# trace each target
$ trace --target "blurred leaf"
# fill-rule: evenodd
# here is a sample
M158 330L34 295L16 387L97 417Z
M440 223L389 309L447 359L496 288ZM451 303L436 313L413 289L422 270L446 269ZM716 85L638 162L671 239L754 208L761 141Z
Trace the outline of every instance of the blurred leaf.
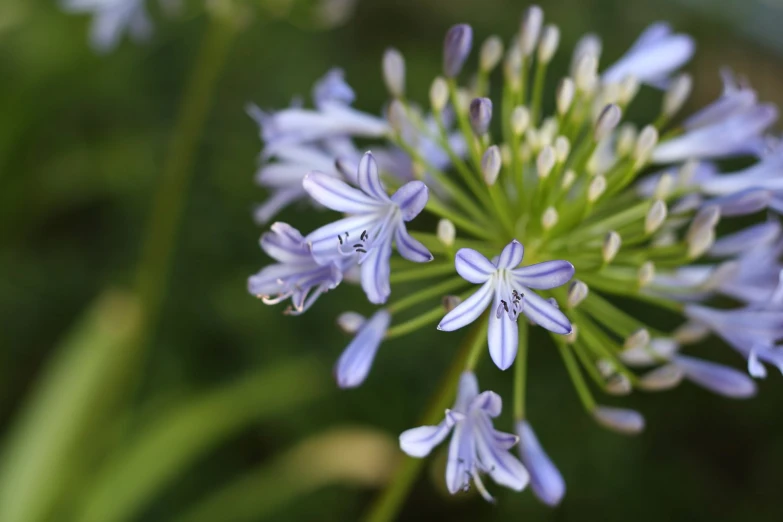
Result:
M75 519L81 522L119 522L132 519L142 508L206 452L248 425L294 408L321 395L332 386L323 373L323 368L311 359L302 359L269 367L206 393L202 396L163 413L149 423L135 439L118 452L95 478L93 490L89 492Z
M21 410L21 417L6 442L0 467L0 519L4 522L32 522L49 519L50 509L70 477L70 470L76 456L75 448L87 439L96 414L95 404L112 386L122 368L117 354L135 335L139 322L139 310L136 300L128 294L111 291L99 297L80 322L66 338L42 374L32 395Z
M175 522L239 522L259 520L295 499L324 486L339 483L370 487L382 485L387 481L399 455L396 442L390 437L381 432L362 428L341 428L313 436L259 469L239 478L200 502Z

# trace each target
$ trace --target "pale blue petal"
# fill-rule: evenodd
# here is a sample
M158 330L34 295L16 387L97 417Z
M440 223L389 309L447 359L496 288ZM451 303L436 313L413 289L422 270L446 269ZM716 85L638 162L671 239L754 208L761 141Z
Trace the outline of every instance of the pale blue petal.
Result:
M399 436L400 448L407 454L413 457L427 457L434 447L438 445L444 440L451 430L452 427L445 420L436 426L423 426L407 430Z
M496 266L480 253L474 250L467 248L462 248L456 253L455 260L455 268L458 274L464 279L472 283L477 284L485 283L496 270Z
M432 261L434 258L427 248L420 242L411 236L408 232L404 224L400 223L396 229L395 234L395 243L397 250L403 258L413 262L422 263Z
M368 375L378 349L391 320L391 316L387 311L382 309L377 312L363 324L358 333L339 358L334 369L336 379L340 388L351 388L359 386Z
M466 415L472 402L479 395L479 387L475 374L469 371L465 371L461 375L458 383L457 394L454 405L453 410Z
M502 411L502 399L498 394L492 391L484 391L476 396L471 403L469 407L471 411L480 411L492 418L494 418L500 415Z
M256 207L253 214L255 222L261 225L265 224L284 208L296 200L307 197L307 193L300 186L296 188L280 190L275 191L266 201Z
M478 290L467 299L461 303L445 316L438 325L438 329L444 331L453 331L463 327L475 321L486 309L492 301L493 293L493 285L491 280L488 281Z
M381 304L385 303L389 296L391 291L390 286L390 271L391 241L390 239L372 248L364 260L361 265L361 281L362 287L369 301L374 304Z
M768 190L755 188L751 188L740 191L736 193L709 200L704 204L719 206L722 217L742 216L755 213L760 211L767 207L772 199L772 192Z
M619 60L605 71L602 76L603 81L607 83L614 83L622 81L626 76L633 76L643 83L658 83L665 79L684 64L692 57L695 46L692 38L686 35L678 34L671 34L671 30L666 24L658 23L647 28L627 53Z
M527 485L530 478L528 472L519 460L507 450L495 443L494 431L490 422L486 420L475 425L474 430L478 455L483 467L496 484L507 487L515 491L522 491Z
M262 235L260 243L262 248L269 256L278 261L283 263L290 262L298 262L311 258L311 254L304 238L299 231L287 224L282 222L276 222L270 227L270 231Z
M448 459L446 469L446 484L448 489L451 494L455 494L460 491L464 490L468 487L474 463L475 447L474 436L470 425L462 422L455 425L449 448Z
M538 498L547 505L554 507L560 503L565 493L566 487L563 477L540 444L528 421L520 421L516 426L520 439L519 450L522 462L529 472L531 489Z
M424 208L428 200L428 190L426 185L420 181L410 181L398 189L390 199L399 206L404 221L410 221L416 217Z
M521 243L515 239L505 246L498 258L496 265L498 269L515 269L521 262L524 255L524 248Z
M677 355L672 359L684 372L687 379L713 392L731 398L750 398L756 394L756 386L754 382L748 375L733 368L700 359L682 355Z
M494 303L489 317L488 342L490 355L493 361L499 369L504 370L508 369L511 365L516 357L518 346L518 325L516 321L511 319L503 309L499 314L496 312L502 304L500 295L496 294ZM526 303L523 303L526 310Z
M382 204L353 187L340 180L326 174L316 171L307 174L303 180L303 187L311 197L326 207L339 212L352 213L368 213L376 211L381 208Z
M766 245L777 239L781 233L781 224L777 221L770 221L751 226L734 233L725 236L717 240L712 247L709 252L712 256L728 256L741 254L759 245Z
M512 276L515 283L527 287L537 289L549 289L561 286L566 283L573 277L575 269L571 263L563 260L555 260L522 267L512 270Z
M567 317L558 309L549 302L531 291L524 292L522 300L523 312L530 320L542 327L557 334L567 334L571 332L571 324Z
M390 202L389 198L381 182L377 164L371 152L366 152L362 157L359 163L357 174L358 185L366 194L379 201Z

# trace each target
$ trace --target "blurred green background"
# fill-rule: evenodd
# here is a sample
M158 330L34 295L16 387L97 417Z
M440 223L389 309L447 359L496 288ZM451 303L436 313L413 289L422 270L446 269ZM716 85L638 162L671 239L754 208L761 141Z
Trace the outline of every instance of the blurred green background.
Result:
M1 0L0 5L0 455L0 521L5 522L70 521L344 521L360 519L397 460L396 434L415 425L456 349L457 335L445 339L433 330L383 344L368 382L356 391L336 390L330 368L349 339L333 323L340 310L372 311L359 289L346 286L324 297L302 318L282 316L282 306L268 307L245 293L246 277L268 262L256 243L262 230L251 221L253 205L266 196L252 181L260 146L256 124L243 111L248 101L266 108L284 107L297 95L309 96L312 82L332 66L343 66L361 109L378 113L386 97L380 74L380 57L386 46L397 46L407 58L409 96L425 103L430 80L440 71L442 36L452 23L471 22L478 42L495 33L507 39L515 30L526 3L509 0L360 0L344 25L324 31L313 19L314 0L285 11L285 2L246 2L243 27L230 43L207 109L204 132L197 138L193 166L179 166L191 180L177 193L185 206L172 248L171 270L159 286L162 309L151 317L133 291L146 233L161 226L149 216L165 172L178 170L167 158L180 104L204 39L210 34L208 17L192 1L178 18L157 17L154 37L144 46L124 40L116 51L100 57L87 44L88 17L63 14L51 0ZM583 412L559 359L545 338L532 338L528 414L542 442L566 479L568 491L561 506L553 510L538 503L529 491L519 495L490 486L500 504L488 506L475 495L447 496L440 478L442 459L430 459L398 520L781 521L779 469L783 469L783 378L775 373L760 383L760 396L743 402L725 400L688 384L658 395L635 394L622 402L645 413L649 426L641 436L629 439L600 429ZM564 71L573 45L584 32L596 31L604 41L603 64L619 56L647 24L663 19L698 38L697 58L688 66L696 82L690 110L720 94L718 68L726 64L749 78L763 99L783 103L783 4L770 0L555 0L540 2L548 19L562 28L561 47L552 70ZM482 384L508 396L510 377L485 364L478 373ZM293 208L278 217L307 231L327 217ZM712 359L742 365L730 350L715 340L700 349ZM645 97L636 115L655 114L657 98ZM159 205L163 216L177 207Z

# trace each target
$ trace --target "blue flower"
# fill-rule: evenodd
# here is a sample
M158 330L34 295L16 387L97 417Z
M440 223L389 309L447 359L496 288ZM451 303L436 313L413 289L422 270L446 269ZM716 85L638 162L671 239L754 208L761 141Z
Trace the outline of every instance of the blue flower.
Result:
M359 189L352 187L344 182L319 172L311 172L304 179L303 186L313 199L330 209L346 213L347 217L319 228L307 236L314 258L320 263L328 263L347 257L354 258L361 266L361 284L368 298L374 304L384 304L390 293L390 259L393 242L401 256L411 261L421 263L431 261L434 257L421 243L408 234L405 223L415 218L424 208L428 199L428 190L425 184L419 181L412 181L404 185L393 195L389 197L380 179L378 167L372 154L368 151L359 163L357 174Z
M738 84L730 74L724 73L724 92L718 100L690 117L682 124L685 130L684 134L662 142L653 151L652 160L656 163L668 163L697 158L703 159L722 158L746 154L759 154L765 147L764 131L777 120L778 113L775 105L758 103L756 92L746 86Z
M285 312L292 315L298 315L308 310L321 294L336 287L342 280L343 271L349 269L350 259L338 260L320 265L313 257L308 244L299 231L285 223L277 222L272 225L270 232L265 233L261 239L261 248L278 263L266 267L248 279L248 290L251 294L261 298L267 304L276 304L290 297L292 305Z
M543 502L550 506L557 506L564 496L566 488L564 479L539 442L529 422L523 420L516 423L516 432L520 438L519 451L522 462L530 474L530 483L533 493Z
M490 355L497 366L504 371L511 365L516 355L518 344L518 327L516 322L521 312L533 322L555 333L566 334L571 333L571 324L564 314L553 304L534 293L530 289L549 289L561 286L570 280L574 273L574 267L567 261L555 260L517 268L523 259L524 248L516 239L504 248L496 261L492 262L475 250L465 248L458 250L454 266L461 277L474 284L482 284L481 288L445 316L437 327L444 331L453 331L473 322L492 304L489 320L488 340Z
M62 5L66 11L80 13L91 12L94 17L91 28L91 40L94 47L100 52L107 52L113 50L118 44L124 32L129 33L134 40L142 41L148 39L152 32L152 25L145 6L145 0L63 0Z
M477 379L473 373L465 371L460 378L456 402L452 409L446 411L445 419L436 426L423 426L405 431L399 437L401 449L411 457L425 457L453 431L446 469L446 484L451 494L468 489L471 479L480 493L489 501L493 500L482 483L479 473L486 473L498 484L516 491L524 490L529 480L528 470L509 451L518 441L518 437L512 434L496 431L491 420L500 415L502 408L502 399L492 391L479 392Z
M671 27L665 23L655 23L647 28L639 37L630 49L616 62L602 73L602 80L606 83L617 83L629 76L633 76L641 82L658 86L662 86L666 84L670 75L688 61L693 55L695 44L690 36L682 34L673 34Z
M380 309L370 319L362 322L355 337L342 354L335 365L334 374L339 386L343 388L353 388L362 384L368 375L378 349L391 320L391 316L386 310Z

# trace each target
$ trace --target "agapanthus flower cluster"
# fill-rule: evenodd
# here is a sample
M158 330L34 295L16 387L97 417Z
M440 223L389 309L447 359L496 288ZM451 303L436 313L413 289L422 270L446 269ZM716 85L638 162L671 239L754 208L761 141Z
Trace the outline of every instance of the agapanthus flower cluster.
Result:
M557 26L544 24L543 10L533 5L524 13L518 33L506 43L491 35L479 47L477 71L465 70L475 43L470 25L454 25L445 36L442 74L432 81L427 109L407 95L404 57L392 48L383 55L381 70L392 99L378 116L353 108L354 95L341 70L332 70L314 86L314 108L295 106L270 113L251 106L265 143L256 180L272 194L258 209L256 219L264 224L286 205L303 202L342 214L313 232L301 233L285 223L274 223L261 239L262 249L277 261L250 278L249 291L269 304L290 299L289 314L303 313L328 290L359 281L370 303L380 306L368 320L354 311L339 315L338 324L355 336L334 367L340 387L358 387L368 376L381 342L430 327L443 331L439 346L459 344L458 330L472 325L455 402L440 423L407 430L399 437L403 452L422 458L451 434L445 479L452 494L472 484L489 500L481 475L518 492L528 485L545 504L557 505L565 493L565 481L539 443L525 409L526 353L551 346L527 346L531 327L548 331L587 413L603 426L628 435L640 432L646 424L641 413L596 401L595 391L612 396L669 389L685 379L725 397L746 398L757 392L752 377L764 377L768 364L783 370L783 264L783 236L776 212L783 210L783 153L767 132L778 116L775 106L759 101L751 85L724 71L720 97L692 115L679 116L691 90L692 77L679 71L694 54L694 40L662 23L651 24L618 62L602 67L600 38L589 34L577 42L568 71L556 71L557 90L547 93L544 88L561 37ZM473 371L486 351L499 371L514 367L512 434L494 430L503 402L495 392L479 390ZM721 339L741 356L750 373L686 354L688 346L709 336ZM660 100L660 115L651 123L626 121L625 114L641 91ZM680 318L680 326L669 332L654 322L662 312ZM418 224L422 211L441 219L435 231ZM747 167L725 173L723 159L742 157ZM417 282L415 292L401 296L396 284ZM411 313L414 306L428 306L430 311Z

